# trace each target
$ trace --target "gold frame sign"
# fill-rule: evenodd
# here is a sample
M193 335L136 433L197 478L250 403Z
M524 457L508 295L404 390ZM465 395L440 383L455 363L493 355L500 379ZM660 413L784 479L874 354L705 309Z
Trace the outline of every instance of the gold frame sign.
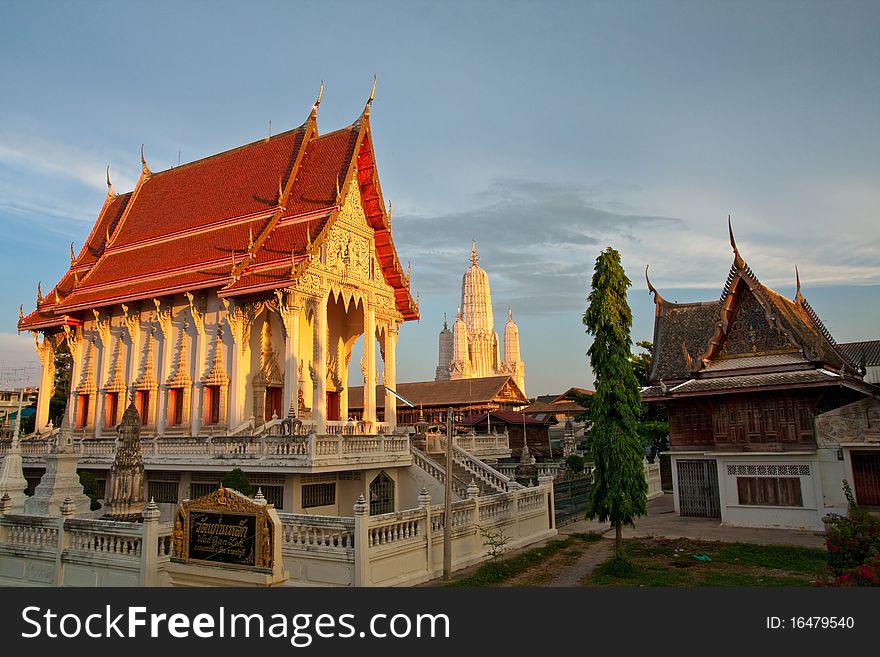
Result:
M180 563L194 563L271 573L274 565L273 544L273 524L268 512L274 506L257 502L239 492L221 487L208 495L194 500L183 501L175 516L173 535L173 561Z

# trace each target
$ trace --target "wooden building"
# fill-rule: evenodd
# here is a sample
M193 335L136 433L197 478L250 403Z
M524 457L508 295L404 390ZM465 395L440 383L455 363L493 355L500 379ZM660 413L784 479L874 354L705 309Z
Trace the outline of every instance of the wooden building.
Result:
M511 375L489 377L404 383L398 384L396 392L412 403L414 407L398 402L396 406L396 418L399 425L412 426L419 422L420 412L429 424L445 423L449 407L453 409L454 421L458 422L467 417L494 411L511 410L524 406L529 401L518 387ZM351 418L359 420L363 411L363 387L351 387L349 391L349 409ZM384 387L376 387L375 398L379 400L376 411L384 419L386 408L381 401L387 397L384 393Z
M829 510L845 507L840 481L850 478L865 460L880 457L880 446L870 438L880 418L864 414L865 428L834 438L820 430L823 416L843 412L853 403L876 407L880 389L863 381L863 371L841 350L802 293L798 276L796 297L791 301L762 284L738 251L731 230L729 235L735 258L719 300L681 304L669 302L647 281L655 302L654 348L649 387L642 392L645 401L663 404L668 414L676 510L682 515L718 517L727 525L823 528L822 518Z

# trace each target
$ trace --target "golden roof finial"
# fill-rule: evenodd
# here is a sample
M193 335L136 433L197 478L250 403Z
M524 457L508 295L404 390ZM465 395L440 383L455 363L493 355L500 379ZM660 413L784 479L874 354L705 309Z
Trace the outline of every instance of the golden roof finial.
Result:
M252 252L254 248L254 241L252 229L252 226L249 226L249 237L248 252Z
M387 214L387 218L389 223L390 223L392 215L392 203L390 199L389 199L388 203Z
M408 261L407 270L407 279L408 283L411 277L411 263L412 262Z
M112 185L109 174L109 164L106 169L106 182L108 189L108 197L115 197L116 195L113 190Z
M147 176L153 175L151 171L147 165L145 158L144 151L144 144L142 144L141 151L142 175Z
M23 304L20 305L19 316L19 321L23 320L24 319L23 308Z
M74 242L71 242L70 247L70 256L71 268L74 264L76 259L75 257L74 246Z
M368 116L369 114L369 108L373 102L375 98L375 94L377 82L377 77L374 73L374 79L370 95L365 105L364 114Z
M798 302L803 300L804 298L801 291L801 284L799 276L799 273L797 265L795 265L796 279L796 290L795 301Z
M509 306L508 311L508 322L513 322L512 314L512 310Z
M324 87L324 81L321 79L321 83L318 96L313 106L313 113L315 113L320 105L322 99Z
M43 298L41 290L41 281L38 281L37 292L37 302L38 306L42 302Z
M312 242L310 232L310 228L311 227L307 226L307 252L310 252L312 247Z
M472 240L472 251L471 256L472 266L476 266L479 258L476 247L475 240Z

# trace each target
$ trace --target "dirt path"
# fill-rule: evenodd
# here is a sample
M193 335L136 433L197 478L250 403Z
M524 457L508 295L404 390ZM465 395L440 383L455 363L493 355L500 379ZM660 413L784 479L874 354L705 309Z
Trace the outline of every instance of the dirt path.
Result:
M580 580L592 572L594 568L608 559L613 554L613 540L603 539L592 543L576 545L555 554L517 575L506 580L498 586L505 587L576 587Z
M591 573L597 566L610 558L614 552L614 540L604 539L590 545L589 549L585 552L575 564L560 573L551 581L543 585L553 587L573 587L578 586L579 581Z

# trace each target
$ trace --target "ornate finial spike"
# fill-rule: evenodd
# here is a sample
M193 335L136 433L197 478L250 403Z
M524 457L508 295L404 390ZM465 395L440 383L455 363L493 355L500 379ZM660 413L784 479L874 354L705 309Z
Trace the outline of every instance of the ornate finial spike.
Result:
M407 280L409 281L411 277L411 261L408 261L407 268Z
M732 216L728 215L729 238L732 249L736 252L738 251L735 241L732 229L731 217Z
M799 273L797 265L795 265L796 277L796 291L795 300L798 301L803 298L801 291L801 284L799 276Z
M141 151L142 173L143 175L148 176L152 173L147 164L145 159L144 150L144 146L142 143Z
M461 308L459 305L457 312L457 319L460 320L461 318Z
M41 290L41 281L38 281L37 292L37 304L39 304L42 302L43 298Z
M70 256L71 266L73 266L75 262L74 242L71 242L70 247Z
M509 322L513 322L512 314L512 310L509 306L508 311L508 320Z
M116 195L113 190L112 185L109 174L109 164L106 169L106 182L108 189L108 196L115 197Z
M471 257L472 265L476 266L479 257L477 253L476 245L475 240L472 240L472 250Z
M317 110L321 103L324 87L324 81L322 80L317 98L313 106L313 112Z
M20 305L19 315L19 319L20 321L24 319L23 308L23 304Z
M390 223L392 215L392 203L390 199L388 202L387 214L388 222Z
M447 319L447 315L444 311L444 329L447 329L448 327Z
M369 98L366 104L365 109L371 105L374 100L377 82L377 78L374 73L374 80Z

